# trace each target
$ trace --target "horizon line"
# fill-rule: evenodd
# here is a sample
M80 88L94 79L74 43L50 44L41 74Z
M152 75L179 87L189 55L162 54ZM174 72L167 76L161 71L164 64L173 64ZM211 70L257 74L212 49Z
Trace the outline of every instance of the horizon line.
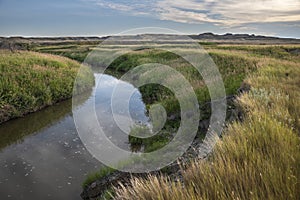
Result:
M72 35L63 35L65 34L59 35L12 35L0 35L0 38L17 38L19 37L27 39L32 38L51 38L70 37L87 37L91 38L94 37L101 38L115 36L127 36L146 35L184 35L189 36L193 35L193 36L197 35L206 34L212 34L218 36L223 36L228 34L237 35L247 35L251 36L252 35L257 36L274 37L284 39L300 39L300 38L294 37L288 37L276 35L270 35L266 34L266 35L261 34L247 33L235 33L227 32L221 33L207 32L203 32L201 33L194 33L186 34L182 33L176 34L165 33L167 34L159 33L152 33L132 34L120 34L100 35L92 35L94 34L88 35L84 34Z

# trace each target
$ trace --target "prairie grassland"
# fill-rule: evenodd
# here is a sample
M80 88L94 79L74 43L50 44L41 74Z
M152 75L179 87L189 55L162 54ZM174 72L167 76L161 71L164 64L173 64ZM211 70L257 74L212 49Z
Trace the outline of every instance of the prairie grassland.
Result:
M152 50L146 49L123 55L115 60L109 67L109 71L108 72L117 77L132 69L137 66L148 63L158 63L167 65L179 72L190 82L194 89L199 102L202 103L210 101L210 96L208 90L203 81L201 74L186 61L175 54L158 50ZM220 73L223 79L227 95L232 95L237 93L238 88L240 88L247 73L255 71L257 68L258 59L254 58L250 59L244 55L238 54L234 55L227 51L223 50L209 51L211 57L219 68ZM147 108L154 103L159 103L163 105L166 110L169 117L173 115L177 116L180 112L180 106L174 94L168 89L157 84L149 84L139 88ZM154 136L149 138L138 138L131 135L129 137L129 141L134 151L137 150L143 146L143 152L150 152L160 148L167 144L173 137L180 125L180 118L173 120L168 120L162 130ZM84 187L102 177L101 171L89 174L83 184ZM210 109L204 106L201 109L201 117L203 120L210 118ZM197 136L204 137L200 131ZM134 128L131 133L136 131Z
M209 158L205 160L196 159L182 170L183 181L176 181L166 176L150 176L146 179L132 179L129 186L120 185L114 188L115 199L141 199L145 200L154 199L174 200L191 199L294 199L300 199L299 183L300 175L300 122L299 118L300 112L300 63L291 59L276 60L275 55L253 58L251 53L248 59L258 59L258 70L249 74L245 80L251 87L251 92L242 94L236 102L245 112L244 121L231 123L224 132L222 139L218 142ZM248 57L245 53L241 56ZM229 50L226 54L232 54Z
M75 60L82 63L88 54L96 45L92 44L64 44L62 45L48 45L37 47L34 48L35 51L42 53L49 53L62 56L67 57L71 59Z
M299 49L300 45L293 45L220 45L212 47L214 49L237 51L245 54L262 58L264 57L281 59L282 60L287 60L300 62L300 58Z
M51 105L56 102L70 98L72 95L74 81L78 71L80 64L67 58L48 54L43 54L34 52L22 51L13 52L4 50L0 50L0 123L13 118L23 116L24 114L36 111L46 106ZM83 82L82 87L78 88L76 92L82 92L92 87L94 83L94 78L90 69L86 67L81 69L84 70L82 80Z
M158 63L168 65L184 76L186 80L188 80L194 90L201 107L201 119L205 120L210 117L210 109L203 103L210 101L210 97L209 92L200 73L184 59L175 54L159 50L151 50L147 49L134 52L121 56L112 63L109 67L114 73L116 71L122 74L137 66L148 63ZM233 55L223 50L211 51L209 54L218 67L223 80L227 96L230 95L236 94L238 89L240 88L247 73L254 71L257 67L258 60L254 58L252 59L248 59L242 55ZM159 103L165 108L168 116L179 116L180 110L180 106L174 94L169 89L157 84L149 84L139 88L144 102L145 102L147 107L154 103ZM138 138L131 135L129 137L130 144L134 147L139 146L143 146L145 152L150 152L160 148L169 142L173 137L172 133L175 133L180 125L180 119L175 120L167 120L167 121L164 127L159 133L152 137L144 139ZM159 72L156 76L162 76ZM197 135L201 136L200 131Z
M175 54L168 52L156 50L148 50L146 49L121 56L112 63L109 67L113 71L119 71L124 73L137 66L148 63L158 63L167 65L179 72L190 82L195 91L199 101L200 102L210 101L210 96L200 73L186 61ZM218 67L224 82L225 88L228 95L236 93L236 91L240 86L247 73L255 70L257 66L257 59L246 59L245 56L231 54L226 51L211 51L209 54ZM174 106L176 103L169 91L157 86L151 85L149 86L141 87L140 90L143 96L145 103L158 101L163 104L168 112L178 112L179 107Z
M175 181L167 176L150 176L146 179L132 179L129 186L120 185L115 187L113 193L115 199L163 199L168 200L199 199L300 199L299 183L300 175L300 142L299 138L300 126L300 66L299 45L205 45L205 47L219 68L224 80L227 94L236 94L236 90L243 82L252 86L251 92L240 95L236 104L243 109L245 114L243 122L235 122L229 125L208 160L195 160L189 165L182 168L182 181ZM137 52L132 55L126 55L115 61L111 66L114 71L126 71L137 65L154 61L164 64L170 64L184 75L192 83L200 102L209 100L209 96L200 76L196 74L179 58L167 54L163 52L155 52L147 50ZM162 103L167 111L175 112L179 109L172 95L162 88L155 86L149 86L140 90L146 103L157 102ZM151 139L143 141L146 145L150 144L148 148L151 152L153 146L161 146L161 142L154 137ZM102 177L103 173L91 174L84 185ZM155 89L160 96L152 96Z

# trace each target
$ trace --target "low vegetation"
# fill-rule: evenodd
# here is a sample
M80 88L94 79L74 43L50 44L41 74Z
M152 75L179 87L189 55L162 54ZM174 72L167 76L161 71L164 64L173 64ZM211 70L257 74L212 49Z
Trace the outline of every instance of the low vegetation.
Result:
M96 47L96 44L81 44L75 43L77 44L64 44L60 45L58 44L54 45L38 46L34 48L34 50L43 53L49 53L62 56L67 57L71 59L75 60L79 62L83 62L86 57L91 50L95 47Z
M209 104L204 104L210 100L210 95L199 72L186 61L173 53L155 50L144 49L124 55L115 60L109 67L107 72L117 77L119 77L126 72L137 66L148 63L159 63L168 65L175 69L179 72L190 82L193 87L201 107L201 119L204 120L209 119L210 115L210 109ZM157 103L162 105L166 110L168 119L162 129L154 136L146 138L134 137L135 133L139 133L142 131L149 131L147 127L139 126L132 128L129 138L132 151L136 151L151 152L161 148L171 141L180 126L180 106L174 94L167 88L157 84L149 84L139 88L142 95L143 100L146 104L147 109L149 110L150 106ZM209 53L218 67L223 79L227 96L237 94L237 90L240 88L247 73L255 71L257 68L258 59L254 58L249 58L242 55L232 55L230 52L218 50L211 50ZM92 182L99 179L98 172L89 174L86 182ZM198 138L204 138L205 133L200 131L197 133Z
M167 65L173 68L184 76L191 84L201 105L201 115L202 119L208 119L210 116L210 108L203 103L210 101L210 97L209 92L199 72L186 61L177 55L170 52L166 52L157 50L151 50L147 49L130 53L122 56L115 60L109 67L112 71L122 72L120 73L122 74L137 66L148 63L158 63ZM138 145L143 146L145 152L150 152L162 147L170 141L180 125L179 115L180 111L180 106L174 94L167 88L157 84L149 84L138 88L142 94L143 100L148 108L151 104L160 103L166 110L168 117L177 116L177 120L168 120L163 128L159 133L152 137L144 139L138 138L131 135L129 137L130 144L136 148ZM246 73L256 70L258 61L255 58L251 59L241 55L231 55L230 53L217 51L208 52L218 67L223 79L226 92L227 95L232 95L237 93L237 91L241 86Z
M167 176L150 176L146 179L136 178L131 180L129 185L117 185L112 192L115 199L175 199L280 199L300 199L299 185L300 171L300 142L299 138L300 126L300 92L299 88L300 82L300 61L299 46L295 45L220 45L203 43L220 70L224 80L227 95L236 94L236 90L244 83L251 86L251 91L240 95L236 103L244 112L243 122L235 122L229 125L224 132L222 138L217 144L209 158L205 160L196 159L190 164L182 167L182 179L176 180ZM117 74L116 71L123 73L127 71L132 67L151 61L170 65L181 72L192 84L200 102L209 101L208 91L203 83L200 75L190 70L188 65L181 59L169 53L150 50L142 50L121 57L111 65L112 73ZM171 93L161 86L150 85L141 89L144 101L148 104L155 103L160 103L166 108L169 117L176 113L179 109ZM174 121L167 120L164 130L158 136L141 140L134 137L130 138L131 142L144 145L146 153L159 148L166 142L165 138L170 136L170 130L177 128L179 124ZM84 185L102 177L91 175ZM209 117L209 110L204 114L203 119ZM160 95L152 95L154 90ZM74 59L80 60L80 56Z
M132 179L129 188L122 185L115 188L115 199L170 199L174 200L191 199L300 199L299 189L300 167L300 150L299 125L300 105L299 101L300 95L299 85L300 81L300 67L298 62L281 60L272 58L260 58L258 71L250 74L245 81L252 86L251 91L240 96L237 103L242 107L245 113L244 121L231 124L224 133L222 140L219 141L210 157L206 160L200 160L196 159L193 163L182 170L183 181L176 181L167 176L150 176L146 179Z
M117 171L116 170L112 168L108 167L104 167L99 170L99 171L88 175L84 182L82 183L82 187L85 187L89 185L94 182L94 181L106 176L113 172Z
M22 116L28 113L33 112L62 100L72 97L74 80L75 80L80 64L67 58L57 56L26 51L19 51L13 52L5 50L1 50L0 53L0 123L13 118ZM87 67L81 68L84 72L81 78L82 82L81 86L75 88L75 92L80 93L92 87L94 83L94 78L91 70Z

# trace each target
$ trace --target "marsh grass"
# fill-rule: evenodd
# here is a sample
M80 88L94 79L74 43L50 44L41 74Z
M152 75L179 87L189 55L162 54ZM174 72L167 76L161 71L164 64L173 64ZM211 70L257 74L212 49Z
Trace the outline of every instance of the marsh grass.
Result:
M300 49L300 45L220 45L213 47L217 49L229 50L233 50L240 51L240 53L245 53L262 58L263 57L274 58L282 60L296 61L300 61L300 55L299 53Z
M240 96L236 104L245 111L244 122L235 122L228 126L208 160L196 160L190 165L182 169L183 179L178 181L166 176L150 176L146 179L136 178L131 180L130 186L119 185L114 188L115 199L163 199L167 200L198 199L300 199L299 185L300 171L300 143L299 139L300 125L300 93L299 89L300 81L300 68L299 45L250 45L204 45L219 68L224 81L227 94L236 94L236 90L241 86L242 82L251 85L251 91ZM209 93L202 80L201 76L188 67L187 63L172 55L162 54L148 50L142 50L130 55L126 55L111 65L112 71L118 71L122 73L137 65L153 61L170 65L176 69L181 71L192 84L200 103L209 100ZM155 95L154 101L163 104L167 111L175 113L179 109L171 93L165 93L169 98L161 98ZM149 91L157 89L162 92L163 88L150 88ZM151 144L160 140L148 140ZM142 94L143 98L151 95ZM70 57L71 49L66 55ZM100 177L94 176L93 181ZM209 112L204 115L209 118Z
M298 62L288 61L282 61L272 58L259 58L258 71L248 75L245 81L252 86L251 92L242 94L236 102L244 109L245 117L243 122L234 122L226 129L221 140L216 145L213 152L207 160L200 160L196 159L193 163L182 170L183 181L176 181L167 176L150 176L146 179L133 178L129 186L121 185L115 188L115 199L163 199L168 200L199 199L300 199L299 189L300 167L300 142L299 135L300 93L299 89L300 77L300 67Z
M58 45L60 44L52 45L48 45L36 47L34 49L35 51L43 53L49 53L57 55L62 56L75 60L79 62L83 62L86 57L96 46L95 44L84 44L77 43L73 44L64 44Z
M210 97L208 89L205 85L201 74L193 67L183 59L173 53L156 50L144 49L124 55L115 60L108 68L110 73L118 77L136 66L148 63L158 63L167 65L173 68L179 72L190 82L193 87L200 104L201 116L203 120L210 118L210 110L203 104L210 101ZM174 94L167 88L157 84L149 84L139 88L147 108L152 104L159 103L165 108L168 117L177 116L175 120L167 120L165 126L154 136L147 138L139 138L129 134L129 141L133 151L139 150L143 149L144 152L151 152L161 148L171 141L180 126L180 105ZM209 52L219 69L225 84L226 94L231 95L237 93L237 89L241 87L243 81L247 73L255 71L257 68L257 59L250 59L247 57L239 54L233 55L224 50L213 50ZM200 131L197 135L202 138L205 136ZM98 176L93 176L93 172L90 176L95 178L94 182ZM133 129L132 132L138 131L137 129Z
M69 59L57 56L32 52L23 51L13 52L2 50L0 52L0 123L9 119L22 116L28 113L36 111L46 106L51 105L59 101L72 97L74 80L75 80L80 64ZM94 83L94 78L92 73L87 67L83 67L82 79L82 83L80 87L76 88L78 93L82 92L92 87Z
M109 67L108 69L124 73L137 66L148 63L158 63L167 65L173 68L185 77L191 84L201 105L206 102L210 101L210 97L208 89L205 85L201 74L185 60L177 55L170 52L160 51L162 50L145 49L147 50L142 50L123 55L114 61ZM254 71L257 67L257 59L247 59L246 57L233 55L222 52L213 52L212 50L209 54L217 65L222 76L225 86L226 94L230 95L235 94L240 87L247 72ZM160 103L165 109L169 117L180 113L180 105L174 94L169 89L158 84L148 84L139 88L144 102L148 105L155 103ZM150 138L143 139L132 136L129 136L130 143L134 146L140 145L144 147L144 152L150 152L162 147L172 139L172 134L175 133L180 124L170 122L167 122L165 127L156 135ZM207 119L210 115L210 111L203 107L202 113L203 118ZM170 134L166 134L167 131Z

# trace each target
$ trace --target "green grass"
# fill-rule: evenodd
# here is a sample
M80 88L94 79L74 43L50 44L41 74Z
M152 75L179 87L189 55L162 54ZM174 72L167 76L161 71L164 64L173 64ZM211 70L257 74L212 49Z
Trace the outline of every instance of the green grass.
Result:
M201 102L209 101L210 99L207 91L205 91L205 85L201 76L197 70L186 61L173 53L155 50L143 50L121 56L112 63L109 67L109 69L122 72L126 72L139 65L150 63L159 63L168 65L182 74L191 84L197 93L198 99ZM253 59L248 59L243 56L232 55L227 53L211 51L209 54L212 58L218 67L224 81L227 94L234 94L241 84L247 73L257 69L257 60ZM157 101L161 102L172 95L170 91L163 87L158 85L150 84L151 85L140 88L144 102L153 102Z
M168 65L179 72L190 82L193 87L200 104L205 102L210 101L210 96L207 88L204 83L203 79L197 70L184 60L177 55L170 52L166 52L158 50L153 50L145 49L147 50L142 50L123 55L114 61L109 67L110 70L124 73L137 66L148 63L159 63ZM233 55L228 53L211 51L209 53L212 58L218 67L223 79L226 92L227 95L236 94L237 90L241 87L243 81L247 73L256 70L257 66L257 59L250 59L243 56ZM180 106L174 94L167 88L157 84L149 84L139 88L144 102L146 103L147 107L154 103L160 103L166 110L168 116L180 113ZM143 146L145 152L153 151L163 146L168 143L179 126L179 123L175 123L167 122L165 127L156 135L150 138L143 139L132 136L129 136L130 143L136 148L136 146ZM206 119L210 117L210 110L205 107L201 107L202 118Z
M1 50L0 53L0 123L13 118L22 116L28 113L36 111L55 103L72 97L74 80L75 80L80 64L67 58L46 54L24 51L13 52ZM84 66L81 79L82 83L80 87L76 87L75 93L80 93L92 87L94 83L94 78L90 69Z
M210 45L215 46L218 44L215 42L207 42L203 41L198 43L201 45L204 46Z
M151 137L145 138L136 137L134 136L141 135L144 133L149 133L150 131L148 127L138 126L132 128L129 137L129 142L131 146L132 150L140 150L143 145L144 149L144 152L148 153L150 152L158 149L161 148L167 144L173 136L171 132L171 128L166 128L162 131L161 131L157 134Z
M36 47L34 49L35 51L43 53L49 53L62 56L75 60L79 62L83 62L86 57L92 50L92 49L96 47L96 44L90 43L92 44L88 44L82 43L84 44L77 43L74 43L70 44L63 44L59 45L59 44L52 45L48 45Z
M258 59L258 70L250 73L244 81L252 87L251 91L240 96L237 103L245 112L244 122L234 122L225 131L222 138L215 147L213 152L207 160L200 160L196 159L193 163L182 170L183 182L176 182L167 176L150 176L146 179L136 178L131 180L130 187L121 185L115 188L115 199L162 199L167 200L196 199L288 199L300 199L299 189L300 167L300 119L300 92L299 88L300 78L300 67L299 62L285 59L279 60L276 55L265 57L259 55L254 59L250 53L249 60ZM228 54L236 55L238 52L222 51ZM246 57L243 53L239 52L242 56Z
M114 195L114 190L111 188L110 188L106 190L103 195L99 198L96 199L98 200L112 200Z
M83 188L89 185L95 181L112 173L113 172L117 171L116 170L109 167L104 167L99 170L99 171L88 175L85 180L82 184L82 186Z
M249 54L254 55L252 56L265 57L274 58L284 60L296 61L300 61L299 51L300 49L299 45L250 45L252 46L246 45L220 45L214 48L228 50L235 50Z
M210 96L207 88L204 83L202 78L198 71L183 59L173 53L156 50L145 49L123 55L117 59L108 67L109 73L118 77L136 66L148 63L159 63L168 65L178 71L190 82L194 89L200 105L201 113L201 119L208 119L210 116L210 109L200 104L210 101ZM236 94L238 88L240 88L245 77L248 72L254 72L257 68L257 59L250 59L240 55L233 55L227 52L222 52L210 51L209 53L218 67L224 81L226 93L228 95ZM135 151L143 149L144 152L151 152L163 147L170 142L180 125L180 117L175 120L167 120L165 126L154 136L147 138L142 138L134 137L134 132L138 131L139 127L132 129L132 134L129 135L129 140L132 150ZM168 116L180 114L180 106L175 96L169 89L157 84L149 84L139 88L144 102L145 102L148 110L151 104L160 103L165 108ZM198 136L203 138L203 133L198 132ZM91 176L96 179L90 179L95 181L97 178L91 172Z
M299 45L282 45L278 46L270 45L227 45L203 44L219 68L224 81L227 94L235 94L243 82L252 86L251 92L240 95L237 103L245 112L244 121L231 124L223 133L222 140L218 142L213 152L207 160L196 160L190 165L183 169L183 182L174 182L170 176L150 176L146 179L131 179L131 186L118 185L114 190L115 199L163 199L168 200L197 199L300 199L299 185L300 171L300 93L299 86L300 82ZM117 71L122 74L137 65L150 62L156 62L169 65L182 73L192 84L200 102L209 101L208 89L204 86L201 76L193 71L183 60L169 53L144 49L133 53L129 55L125 55L111 65L111 70L113 74ZM147 104L160 103L165 107L169 115L178 112L178 107L172 93L159 86L152 85L141 89L143 98ZM159 135L142 141L136 138L131 140L146 146L145 151L152 151L162 146L167 141ZM171 130L179 126L175 123L167 121L167 125L164 129L164 133L168 133L166 137L170 137ZM208 118L211 114L204 108L205 112L203 117ZM93 176L90 180L95 181L98 176ZM157 91L157 95L153 95L150 91Z

